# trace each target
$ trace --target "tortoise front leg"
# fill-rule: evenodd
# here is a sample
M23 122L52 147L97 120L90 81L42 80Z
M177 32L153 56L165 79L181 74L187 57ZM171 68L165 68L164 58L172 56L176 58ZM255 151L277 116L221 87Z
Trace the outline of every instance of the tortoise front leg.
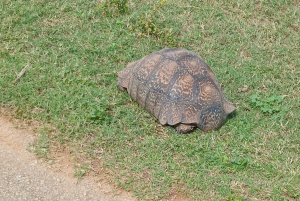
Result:
M178 133L185 134L190 132L194 130L196 126L193 124L186 124L180 123L176 125L175 124L175 129Z

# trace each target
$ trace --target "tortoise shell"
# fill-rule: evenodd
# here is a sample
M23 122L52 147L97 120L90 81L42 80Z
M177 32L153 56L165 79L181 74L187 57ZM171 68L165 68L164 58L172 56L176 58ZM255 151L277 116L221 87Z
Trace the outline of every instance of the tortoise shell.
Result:
M171 49L167 48L144 57L136 62L129 63L127 67L118 73L118 87L122 90L126 90L135 101L155 116L163 126L167 124L175 127L178 132L185 133L192 131L196 126L204 131L217 130L224 124L227 116L236 109L223 95L219 84L214 74L211 69L200 56L190 51L183 49Z

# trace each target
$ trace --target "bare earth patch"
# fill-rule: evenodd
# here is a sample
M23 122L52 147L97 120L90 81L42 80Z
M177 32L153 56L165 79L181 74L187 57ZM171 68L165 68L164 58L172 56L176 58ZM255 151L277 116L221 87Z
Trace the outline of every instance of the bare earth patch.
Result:
M130 193L116 188L110 185L104 176L90 174L79 180L73 176L75 174L73 157L66 151L61 150L51 155L52 159L47 162L45 160L37 158L34 154L28 151L28 145L34 142L38 135L35 131L39 128L39 123L34 121L26 122L14 118L10 115L10 111L6 109L0 108L0 193L1 191L0 199L13 201L16 200L70 200L74 201L78 200L82 201L86 200L101 201L127 201L138 200ZM190 199L179 193L171 193L169 197L164 201L186 201Z
M20 121L13 119L8 115L3 114L5 113L1 109L0 118L0 184L1 200L74 200L94 200L100 201L109 200L116 201L135 200L131 194L115 188L111 186L104 180L98 182L99 178L88 176L80 180L76 179L74 176L73 162L68 154L61 153L55 160L54 164L45 162L26 150L29 143L34 141L36 134L30 127Z

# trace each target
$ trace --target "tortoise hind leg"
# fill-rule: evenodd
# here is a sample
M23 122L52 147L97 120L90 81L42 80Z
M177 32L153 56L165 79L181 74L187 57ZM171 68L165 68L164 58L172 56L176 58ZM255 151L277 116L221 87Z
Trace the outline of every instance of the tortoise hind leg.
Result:
M174 126L176 131L179 133L184 134L188 133L194 130L196 126L192 124L186 124L180 123Z

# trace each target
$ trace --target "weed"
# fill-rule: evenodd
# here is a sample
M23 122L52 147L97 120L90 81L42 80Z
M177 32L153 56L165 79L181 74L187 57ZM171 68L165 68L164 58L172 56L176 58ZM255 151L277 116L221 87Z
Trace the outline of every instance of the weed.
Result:
M280 96L272 95L271 97L267 98L260 98L257 94L253 94L250 98L250 102L252 106L258 109L265 114L270 114L270 115L280 111L282 108L281 103L283 102L283 98Z
M175 46L179 44L176 38L176 33L170 28L166 28L164 23L158 20L156 16L157 11L163 7L167 2L167 0L162 0L157 4L155 5L153 9L149 14L145 14L143 17L140 17L136 20L132 20L133 22L129 29L132 31L137 31L138 35L146 37L152 36L157 39L162 39L165 45L171 46Z
M91 123L96 124L103 124L105 123L110 124L115 122L115 120L112 116L111 114L110 107L107 105L99 105L95 107L94 107L88 116L88 119Z
M130 10L128 4L128 0L105 0L103 4L102 2L99 6L99 7L103 12L104 15L109 16L113 16L115 14L122 14L120 15L128 14Z
M233 159L231 162L232 165L233 163L234 168L238 170L243 170L247 168L249 164L249 161L245 159L239 159L241 160L237 159Z

